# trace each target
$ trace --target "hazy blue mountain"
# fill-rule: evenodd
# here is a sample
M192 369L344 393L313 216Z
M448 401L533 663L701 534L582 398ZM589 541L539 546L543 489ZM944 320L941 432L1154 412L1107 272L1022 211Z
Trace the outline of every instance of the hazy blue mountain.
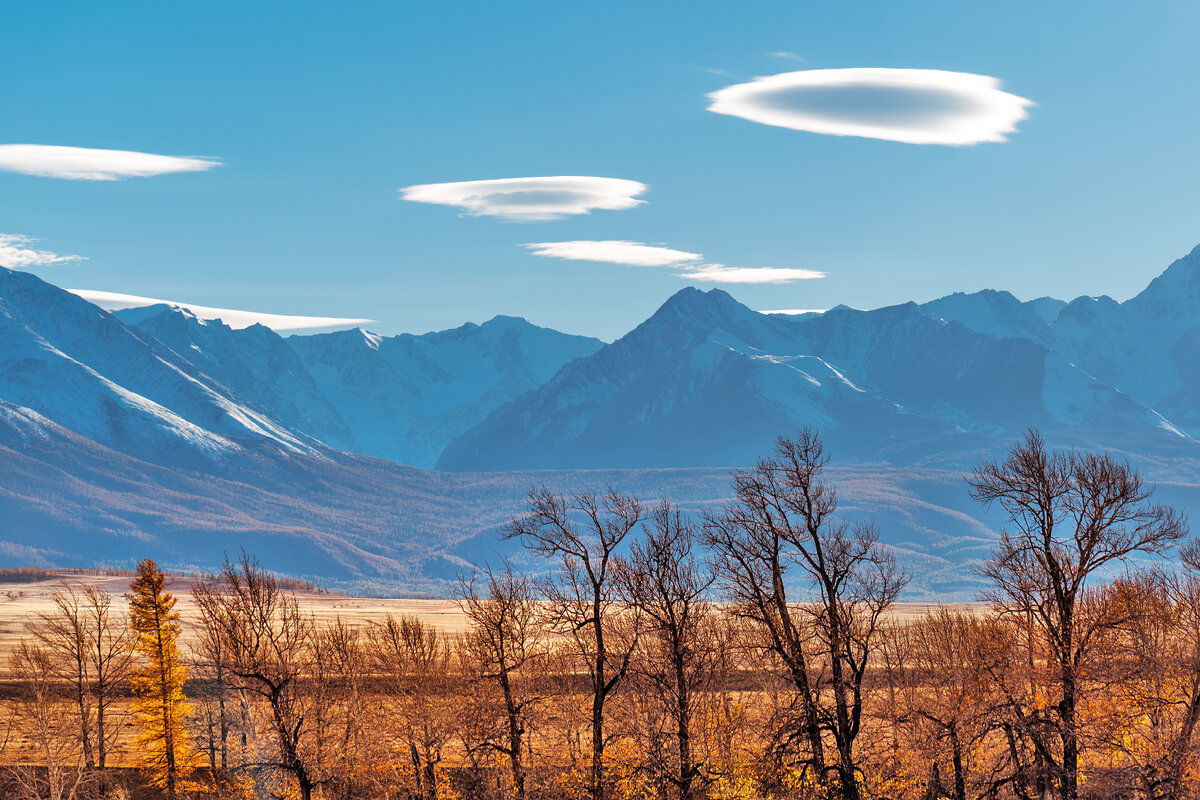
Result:
M322 396L307 369L286 339L260 324L236 331L219 320L202 320L183 308L155 305L112 312L116 317L164 344L203 373L237 393L248 402L292 430L303 432L337 449L354 452L358 449L356 441L334 407Z
M944 319L958 321L977 332L999 336L1027 338L1047 346L1101 382L1119 390L1151 408L1192 437L1200 437L1200 246L1173 263L1136 296L1122 303L1106 296L1077 298L1069 303L1045 297L1022 304L1006 292L984 291L971 294L954 294L925 304L921 307Z
M149 463L102 446L62 428L35 412L0 402L0 566L131 566L150 556L169 569L214 570L225 555L246 547L273 571L311 578L333 589L399 594L446 593L459 571L506 556L534 574L548 565L497 537L496 529L522 510L526 491L543 482L561 491L603 491L609 486L653 501L667 496L691 513L728 497L729 475L725 470L592 470L573 472L442 473L356 456L280 455L203 471ZM967 497L957 471L847 467L831 471L847 516L874 520L902 566L914 576L908 599L969 598L976 584L969 567L992 546L991 519ZM1192 497L1200 488L1176 486L1179 496Z
M522 319L502 316L480 325L468 324L452 330L421 335L382 336L359 329L316 335L295 335L286 339L260 325L234 331L218 320L200 320L186 310L161 305L115 312L115 316L159 341L208 376L241 395L245 402L293 430L307 434L334 448L417 466L432 466L445 445L505 402L543 383L568 361L595 352L603 342L534 326Z
M288 340L314 380L318 392L336 411L353 438L355 452L417 466L432 466L447 444L504 403L544 383L565 364L593 353L604 344L596 339L569 335L532 325L523 319L499 316L481 325L467 324L456 329L426 334L385 337L358 329L318 335L292 336Z
M758 314L719 290L704 292L691 288L680 291L634 331L588 358L571 363L540 388L505 405L447 447L437 465L447 470L741 465L768 448L778 433L814 423L843 458L909 463L942 451L976 447L978 442L1019 433L1025 427L1131 431L1150 437L1180 437L1161 417L1126 394L1095 379L1040 341L979 332L912 303L870 311L842 308L800 317ZM1013 325L1045 328L1045 323L1006 294L994 293L976 304L991 320L1006 319Z
M107 312L28 273L0 269L0 400L30 409L90 440L151 461L190 462L199 459L228 459L262 449L312 453L325 449L320 443L294 431L260 411L151 336L131 328Z
M681 290L640 326L610 345L543 329L507 316L441 333L384 337L359 330L285 339L260 326L237 331L173 308L157 307L110 314L27 273L0 270L0 565L131 565L148 554L171 568L209 569L243 545L273 568L345 588L441 592L459 569L502 555L522 555L494 537L496 528L521 510L525 490L541 482L563 491L614 487L652 500L667 496L692 511L728 496L728 472L769 451L775 437L809 423L818 426L836 460L833 475L848 514L872 518L916 581L909 597L971 591L970 564L990 547L993 522L966 495L960 472L1000 452L1028 425L1041 427L1053 444L1111 449L1162 483L1160 498L1200 512L1200 308L1199 250L1174 264L1138 296L1122 304L1105 297L1020 302L1007 293L989 291L867 311L842 307L797 318L751 311L723 291ZM420 469L347 451L441 466L453 473Z

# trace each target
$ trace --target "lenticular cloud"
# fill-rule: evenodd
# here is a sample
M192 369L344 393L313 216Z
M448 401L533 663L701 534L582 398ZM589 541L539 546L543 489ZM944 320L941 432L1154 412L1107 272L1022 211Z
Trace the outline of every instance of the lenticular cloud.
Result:
M751 267L730 267L719 264L708 264L680 273L679 277L702 282L736 284L779 284L802 280L818 279L826 277L826 272L797 268Z
M76 180L109 181L132 177L147 177L171 173L204 171L220 165L219 161L210 158L171 156L129 151L28 144L0 144L0 171L9 171L36 176Z
M417 202L456 206L473 216L495 216L514 221L546 221L559 219L569 215L585 214L593 210L620 210L632 208L645 202L634 198L648 190L646 185L632 180L586 176L550 176L470 181L409 186L400 190L402 199Z
M339 327L369 323L374 321L369 319L324 317L289 315L210 307L161 299L112 292L92 290L72 290L68 291L102 308L114 310L164 305L186 309L202 320L219 319L233 329L242 329L258 324L276 331L284 331L331 327Z
M606 240L602 241L575 241L532 243L522 245L536 255L564 259L610 263L633 266L658 267L675 265L702 260L702 255L661 246L621 240Z
M826 273L809 269L762 267L754 268L732 267L716 263L703 263L703 255L662 246L622 240L603 240L530 243L522 245L536 255L555 258L609 263L641 267L669 267L678 270L677 277L709 283L774 284L826 277Z
M915 144L965 145L1004 141L1028 115L1026 109L1033 101L1000 90L1001 81L989 76L937 70L872 68L797 71L757 78L750 82L727 87L707 95L712 102L708 110L769 125L831 135L867 137Z

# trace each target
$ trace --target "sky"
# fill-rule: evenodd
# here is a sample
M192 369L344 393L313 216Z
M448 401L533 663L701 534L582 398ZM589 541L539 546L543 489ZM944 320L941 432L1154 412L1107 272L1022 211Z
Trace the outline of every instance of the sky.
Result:
M1199 4L1192 2L801 2L264 2L8 2L0 58L0 261L67 288L271 314L282 331L346 318L383 334L440 330L506 313L564 331L614 340L684 287L721 288L755 309L868 308L986 288L1007 289L1022 299L1107 294L1123 301L1200 241L1200 102Z

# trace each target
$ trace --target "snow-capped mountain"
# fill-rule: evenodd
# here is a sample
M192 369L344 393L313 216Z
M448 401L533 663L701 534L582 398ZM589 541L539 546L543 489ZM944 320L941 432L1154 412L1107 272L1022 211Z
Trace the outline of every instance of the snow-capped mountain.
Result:
M242 329L233 329L221 321L199 319L187 309L161 305L113 311L115 317L170 348L204 374L221 383L289 429L305 433L334 448L352 452L357 449L354 438L338 413L319 391L301 360L286 340L270 329L258 324Z
M962 490L960 471L1001 450L1028 425L1039 426L1054 442L1116 450L1137 462L1175 503L1200 500L1200 247L1124 304L1104 297L1021 302L1006 292L986 291L867 311L844 308L794 317L753 312L722 291L682 290L632 332L608 346L504 317L439 333L385 337L359 330L284 338L260 326L239 330L162 305L110 314L27 273L0 270L0 565L110 563L126 567L147 554L170 567L212 569L226 552L245 545L282 570L342 586L433 591L466 564L495 556L494 528L518 512L530 483L601 489L610 484L648 498L671 497L691 508L718 501L728 490L726 467L746 465L769 449L776 435L817 425L836 460L848 510L882 522L887 543L930 578L929 591L954 591L970 582L962 560L987 550L988 526ZM398 465L396 460L453 470L578 469L582 471L450 474Z
M688 288L676 294L647 322L591 357L572 363L544 386L506 405L448 447L437 464L444 469L480 469L702 466L738 466L768 449L777 433L815 423L841 456L853 459L888 458L900 463L1018 433L1027 426L1083 432L1130 431L1150 439L1183 436L1166 419L1129 395L1093 377L1046 344L1053 339L1037 311L1004 294L946 298L942 310L973 314L975 330L912 303L865 312L844 308L799 317L767 316L750 310L721 290L701 291ZM1004 336L1010 328L1027 331L1027 337Z
M167 346L209 376L237 392L246 402L287 426L341 450L418 466L432 466L445 445L504 403L541 384L570 360L596 352L602 341L564 334L532 325L521 318L499 316L482 325L468 324L444 332L386 337L357 328L336 333L282 337L259 324L237 331L217 320L201 320L182 308L152 306L115 312L116 316Z
M1047 298L1021 303L1005 292L984 291L971 294L956 294L925 304L923 308L947 320L957 320L973 330L997 336L1022 337L1042 343L1101 382L1113 386L1156 411L1189 436L1200 437L1200 246L1172 264L1141 293L1123 303L1106 296L1080 297L1068 303Z
M430 468L450 441L486 417L492 410L545 382L565 364L595 352L603 343L596 339L569 335L533 325L520 318L499 316L481 325L467 324L455 329L421 335L382 336L357 329L327 334L289 337L288 341L312 377L319 392L348 426L357 453Z
M236 457L258 448L313 453L326 449L319 442L294 431L254 407L151 336L138 332L107 312L28 273L0 269L0 399L31 410L88 439L155 462Z

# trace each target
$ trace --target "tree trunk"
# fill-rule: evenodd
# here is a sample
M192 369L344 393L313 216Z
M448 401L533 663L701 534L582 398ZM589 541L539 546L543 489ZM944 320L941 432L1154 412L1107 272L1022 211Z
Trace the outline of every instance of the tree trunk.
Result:
M966 794L965 775L963 763L963 752L956 726L952 725L950 729L950 736L952 748L952 756L955 786L955 800L966 800Z
M679 787L681 800L691 800L694 771L691 758L690 737L690 699L687 683L684 659L681 653L675 652L675 679L677 690L677 731L679 754ZM676 636L676 642L680 637Z
M217 684L220 736L220 769L222 773L227 772L227 743L229 728L226 707L226 690L222 662L218 659L216 665L216 680Z
M509 733L509 741L508 754L510 758L511 774L515 793L517 800L524 800L525 794L525 779L521 752L523 733L523 724L521 718L521 712L514 699L507 669L502 668L500 675L500 680L504 695L508 719Z

